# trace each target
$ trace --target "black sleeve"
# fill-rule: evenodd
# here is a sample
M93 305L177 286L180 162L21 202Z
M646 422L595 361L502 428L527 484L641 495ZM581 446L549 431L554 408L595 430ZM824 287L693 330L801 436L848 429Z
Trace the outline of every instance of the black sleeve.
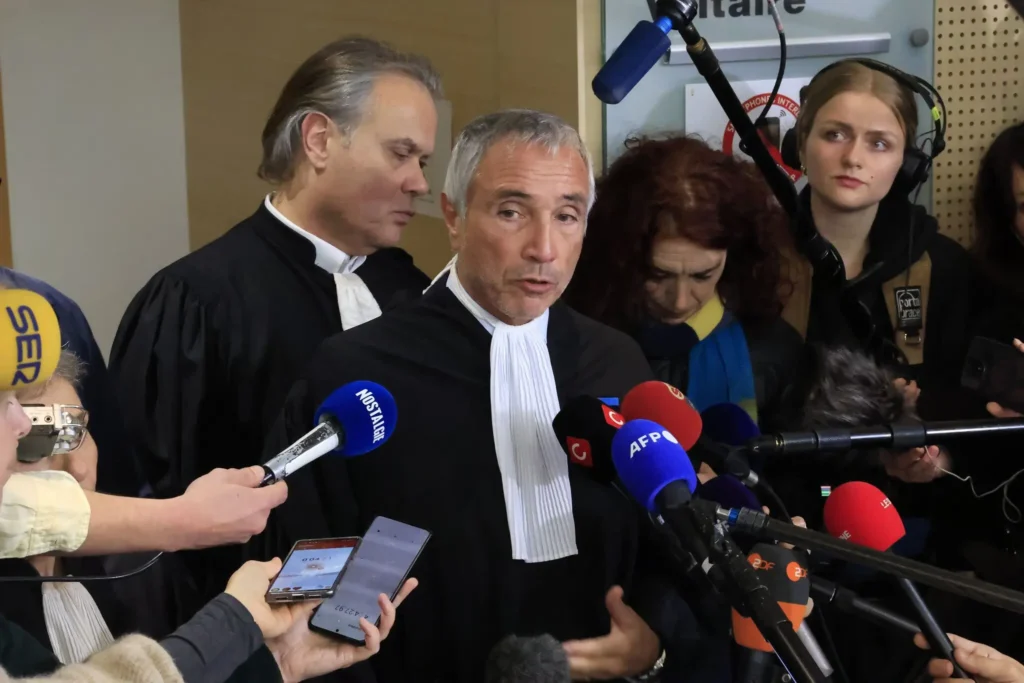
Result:
M58 670L61 665L52 652L19 626L0 615L0 665L12 679L46 675Z
M185 283L174 277L158 274L132 301L121 321L110 353L110 374L119 399L127 438L148 481L161 498L181 495L192 481L211 469L199 458L204 448L210 447L202 438L211 415L216 414L217 396L211 389L213 375L221 364L207 310Z
M228 594L221 594L202 609L189 621L159 643L169 654L187 683L223 683L240 666L263 646L262 633L250 614L238 600ZM258 680L281 680L275 665L273 672L277 678L262 678Z

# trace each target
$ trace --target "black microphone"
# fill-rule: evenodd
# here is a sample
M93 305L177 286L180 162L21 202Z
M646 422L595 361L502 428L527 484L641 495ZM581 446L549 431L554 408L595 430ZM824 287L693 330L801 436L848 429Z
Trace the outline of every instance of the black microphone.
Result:
M853 591L849 589L816 576L810 576L810 588L813 595L823 604L831 604L848 613L856 613L877 624L889 626L902 631L912 637L921 631L916 624L905 618L861 597Z
M997 434L1024 433L1024 418L994 419L895 423L887 425L852 428L831 428L803 431L783 432L755 437L747 443L750 452L760 455L799 454L814 453L839 452L863 448L889 448L900 451L930 445L940 440L944 442L959 439Z
M552 421L552 427L570 465L589 469L593 479L601 483L612 483L617 477L612 461L611 446L613 438L625 421L623 416L597 398L581 395L566 402Z
M569 683L571 679L568 657L562 645L551 635L545 634L540 636L530 637L506 636L491 651L486 662L484 683Z

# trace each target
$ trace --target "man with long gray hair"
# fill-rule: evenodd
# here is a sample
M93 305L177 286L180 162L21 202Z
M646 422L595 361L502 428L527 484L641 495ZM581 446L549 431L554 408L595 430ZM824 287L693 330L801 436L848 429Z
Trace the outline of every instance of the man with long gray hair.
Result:
M645 620L648 610L663 607L672 596L657 589L640 548L646 548L638 508L606 483L595 480L586 467L568 463L551 424L562 402L577 396L618 397L653 375L639 347L627 336L580 315L558 301L577 264L594 191L590 156L577 131L556 116L528 110L509 110L477 118L462 131L454 148L441 200L455 259L417 302L325 342L287 400L284 415L267 444L269 454L308 431L318 405L333 389L357 378L379 382L391 392L402 411L391 438L372 454L355 459L323 458L289 478L290 498L273 520L269 552L279 554L300 538L360 534L378 514L426 529L434 534L414 568L423 588L407 605L403 628L373 662L379 683L477 683L484 679L488 653L506 634L547 632L563 643L574 679L613 679L647 673L663 663L661 641Z
M422 169L433 149L437 119L434 99L440 96L440 78L424 57L402 53L370 38L347 38L329 44L308 58L287 81L263 131L263 157L258 173L274 187L253 214L217 240L160 271L133 300L123 318L110 354L129 437L158 497L178 496L199 476L215 468L245 467L259 457L266 427L279 413L288 389L319 344L328 337L366 322L400 301L418 296L428 282L407 253L395 247L413 212L413 200L429 190ZM199 604L217 590L240 560L238 548L205 552L189 560L200 586Z

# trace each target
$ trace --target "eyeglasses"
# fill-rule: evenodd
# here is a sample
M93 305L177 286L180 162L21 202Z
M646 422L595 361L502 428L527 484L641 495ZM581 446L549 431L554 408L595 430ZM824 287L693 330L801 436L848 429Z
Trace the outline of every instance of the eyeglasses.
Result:
M23 407L32 424L29 434L18 441L17 460L23 463L34 463L44 458L73 452L81 446L88 431L89 412L80 405L53 404L49 405L37 404L27 404Z

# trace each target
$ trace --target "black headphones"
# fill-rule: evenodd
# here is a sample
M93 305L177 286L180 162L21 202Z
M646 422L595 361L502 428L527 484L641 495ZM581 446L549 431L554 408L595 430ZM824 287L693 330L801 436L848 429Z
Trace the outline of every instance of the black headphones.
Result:
M934 124L934 136L928 152L917 146L916 141L909 141L904 153L903 163L893 184L891 192L895 192L902 196L908 195L927 180L933 161L945 149L946 115L945 105L940 94L930 83L918 77L904 72L888 64L876 60L863 58L853 58L838 61L825 67L813 77L811 84L822 74L841 64L854 62L885 74L919 95L929 108ZM783 162L792 168L799 168L801 164L799 156L798 124L785 133L780 150Z

